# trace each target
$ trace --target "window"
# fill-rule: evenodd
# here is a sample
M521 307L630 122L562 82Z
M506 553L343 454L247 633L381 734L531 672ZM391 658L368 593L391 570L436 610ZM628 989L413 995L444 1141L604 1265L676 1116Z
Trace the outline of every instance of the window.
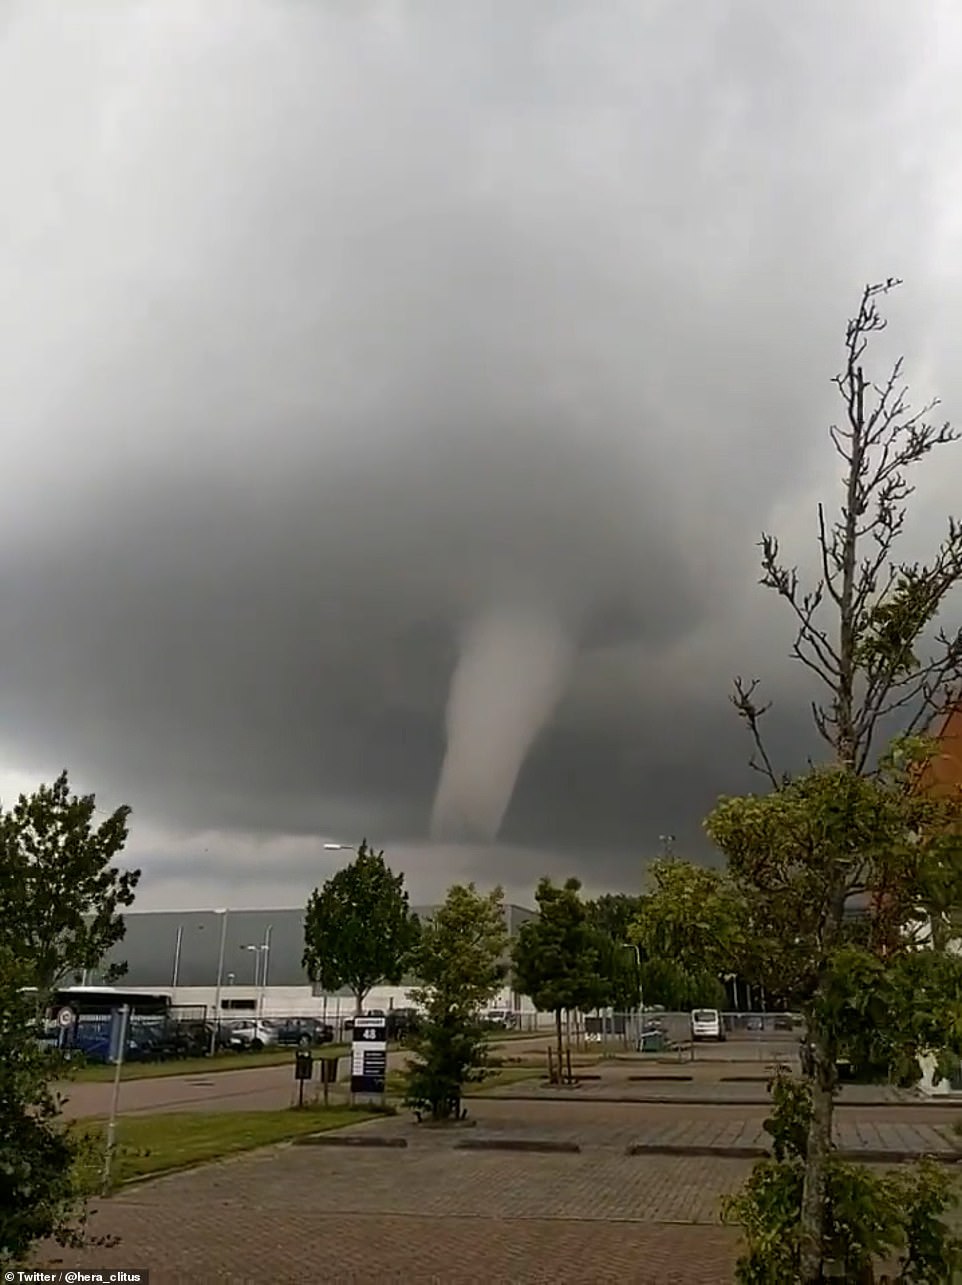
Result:
M222 1001L221 1006L222 1010L254 1012L256 1008L256 1000L252 999L227 999Z

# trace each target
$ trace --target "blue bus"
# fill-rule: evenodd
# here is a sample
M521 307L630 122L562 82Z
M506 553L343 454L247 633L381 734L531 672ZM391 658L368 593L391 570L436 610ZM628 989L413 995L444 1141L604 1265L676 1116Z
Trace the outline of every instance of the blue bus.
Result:
M44 1042L55 1045L68 1056L74 1051L82 1053L87 1061L111 1061L111 1031L115 1016L124 1005L128 1007L126 1058L148 1057L160 1033L166 1029L170 1019L171 997L168 993L148 993L109 986L90 987L70 986L57 988L51 996L45 1015Z

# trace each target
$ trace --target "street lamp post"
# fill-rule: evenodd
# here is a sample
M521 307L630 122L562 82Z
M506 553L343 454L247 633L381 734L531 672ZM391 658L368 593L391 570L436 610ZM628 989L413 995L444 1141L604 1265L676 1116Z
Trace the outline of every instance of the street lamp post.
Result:
M264 941L262 945L263 959L261 971L261 982L258 1011L258 1016L263 1016L263 1011L268 981L268 973L270 957L272 925L268 924L265 931Z
M178 983L181 954L183 935L183 924L179 924L177 928L176 934L171 983L172 989L176 989Z
M245 944L240 949L254 953L254 984L256 996L256 1011L258 1019L262 1016L267 982L272 925L267 925L264 941L258 944Z
M330 842L326 842L323 846L326 851L354 850L353 846L347 844ZM322 1018L323 1022L327 1023L327 1018L328 996L326 990L323 993L323 1014ZM340 1007L338 1003L338 1019L340 1015Z
M638 1043L641 1044L641 1038L644 1027L643 1023L644 1003L642 984L641 963L640 946L636 943L622 943L623 948L633 950L636 960L638 987Z
M256 991L259 985L260 969L260 946L255 944L247 944L240 947L241 950L253 953L254 959L253 985Z
M228 916L229 912L227 908L220 908L213 913L221 916L221 929L215 991L215 1014L211 1032L210 1052L212 1056L216 1051L220 1022L221 999Z

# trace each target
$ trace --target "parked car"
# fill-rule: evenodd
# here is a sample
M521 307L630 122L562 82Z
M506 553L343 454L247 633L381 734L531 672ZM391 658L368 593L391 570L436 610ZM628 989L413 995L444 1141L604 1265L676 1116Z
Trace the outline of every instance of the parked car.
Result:
M256 1051L266 1047L276 1045L278 1041L278 1033L276 1027L270 1022L263 1020L245 1020L234 1025L230 1031L229 1039L231 1047Z
M281 1022L276 1029L276 1043L282 1046L299 1046L306 1042L312 1045L331 1044L334 1040L334 1031L331 1026L311 1018L299 1018Z
M387 1015L386 1028L388 1040L403 1042L411 1036L416 1034L420 1026L421 1018L417 1009L410 1007L392 1009Z
M210 1051L212 1026L206 1022L201 1020L172 1022L170 1038L178 1056L188 1058L204 1057Z
M715 1009L701 1009L692 1011L690 1022L692 1042L696 1042L709 1040L719 1042L724 1042L726 1036L719 1011Z
M512 1010L505 1008L492 1008L485 1013L484 1020L487 1025L496 1029L510 1030L515 1028L517 1021L516 1015Z

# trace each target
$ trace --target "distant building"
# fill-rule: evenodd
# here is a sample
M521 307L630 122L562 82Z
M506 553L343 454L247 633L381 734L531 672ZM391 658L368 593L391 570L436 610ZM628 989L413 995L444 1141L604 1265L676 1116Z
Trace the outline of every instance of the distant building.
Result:
M962 701L949 711L933 734L938 742L938 751L926 765L922 778L923 788L935 797L944 796L962 788ZM919 1087L924 1094L940 1096L962 1092L962 1079L956 1076L935 1083L937 1055L933 1052L921 1057L923 1075ZM947 943L947 950L958 951L962 946L962 941L957 937Z
M923 775L924 787L937 797L962 788L962 700L943 717L938 728L932 733L938 744L938 751L926 766Z
M126 936L107 954L102 967L125 963L124 987L169 991L176 1007L202 1008L214 1014L222 932L224 945L221 978L221 1008L223 1015L259 1011L264 1015L347 1015L353 1011L355 1001L348 990L324 994L311 984L302 965L304 908L280 908L260 910L137 912L125 914ZM400 986L376 988L365 1000L366 1007L385 1009L405 1006L413 977ZM538 917L534 911L508 904L505 909L509 937L515 937L522 922ZM531 1005L507 986L492 1006L531 1012ZM412 907L420 919L430 918L436 907ZM88 976L91 983L101 980L101 973Z

